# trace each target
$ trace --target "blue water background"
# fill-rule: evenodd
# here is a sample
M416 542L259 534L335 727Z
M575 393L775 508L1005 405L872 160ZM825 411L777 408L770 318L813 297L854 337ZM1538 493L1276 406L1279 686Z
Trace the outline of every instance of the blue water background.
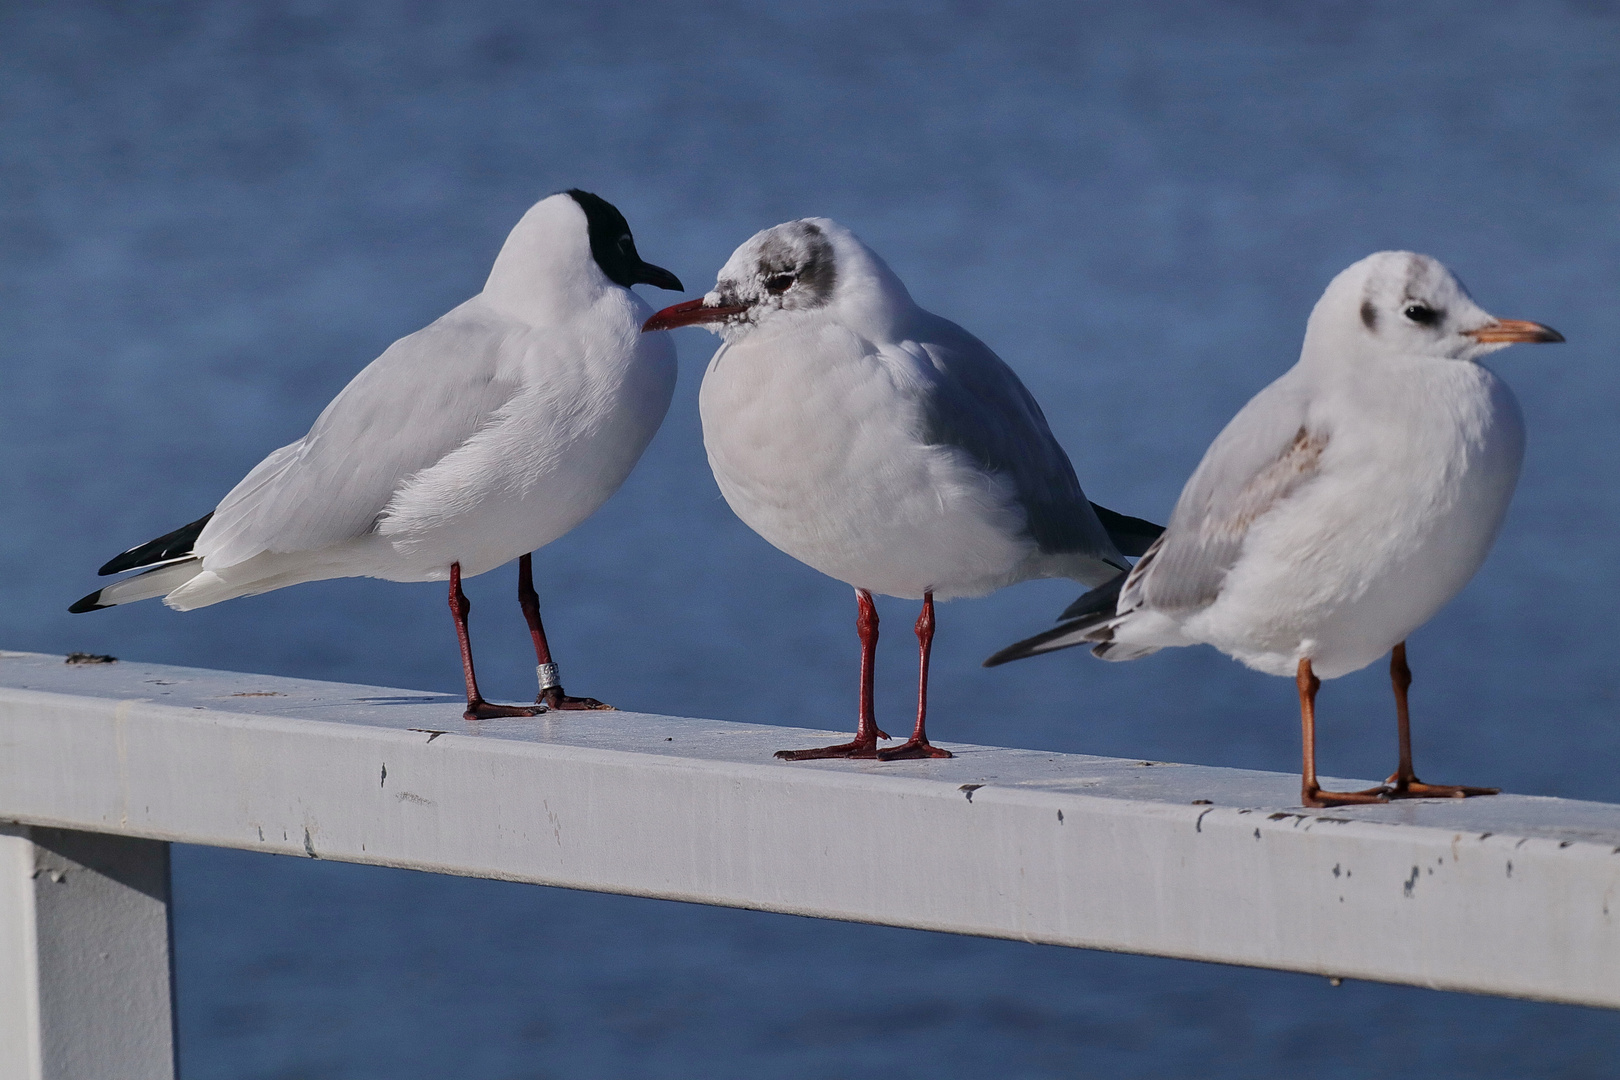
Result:
M1510 350L1491 361L1521 397L1531 436L1524 477L1496 551L1469 589L1412 640L1417 759L1423 775L1549 795L1620 801L1615 624L1620 392L1620 10L1601 2L748 4L294 3L114 5L19 0L0 9L0 644L455 692L460 678L440 585L317 583L181 616L152 603L78 618L64 613L108 555L201 515L266 452L302 434L324 403L372 356L476 291L507 230L537 196L578 184L622 207L645 255L702 290L734 246L759 228L809 213L845 221L889 260L921 302L983 337L1021 372L1098 502L1162 519L1209 440L1246 398L1292 363L1309 307L1335 271L1377 248L1412 247L1448 261L1489 311L1553 324L1570 344ZM187 1078L1012 1077L1611 1077L1620 1071L1620 1016L1607 1012L973 939L201 849L175 851L181 1054ZM856 664L850 591L778 554L730 515L705 467L694 399L713 338L681 330L681 381L668 422L619 496L537 559L547 620L571 688L638 710L840 728L852 718ZM986 672L979 659L1048 622L1075 589L1044 582L941 608L931 729L943 739L1282 770L1298 767L1292 687L1199 649L1106 666L1078 651ZM1322 699L1326 772L1376 778L1391 769L1395 735L1384 676L1376 667L1328 685ZM481 670L494 696L532 693L532 664L506 568L470 583ZM912 690L912 604L889 601L880 664L879 713L903 727Z

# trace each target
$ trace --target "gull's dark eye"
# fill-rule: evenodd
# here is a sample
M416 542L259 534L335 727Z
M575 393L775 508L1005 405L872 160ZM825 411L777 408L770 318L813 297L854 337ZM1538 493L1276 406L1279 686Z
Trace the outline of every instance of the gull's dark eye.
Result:
M766 290L773 295L780 295L789 289L795 281L795 275L783 273L771 276L764 282Z
M634 243L631 234L625 234L619 239L618 244L619 250L623 253L628 254L634 250Z
M1404 309L1404 315L1410 320L1420 325L1431 325L1438 321L1440 316L1438 312L1424 304L1411 304Z

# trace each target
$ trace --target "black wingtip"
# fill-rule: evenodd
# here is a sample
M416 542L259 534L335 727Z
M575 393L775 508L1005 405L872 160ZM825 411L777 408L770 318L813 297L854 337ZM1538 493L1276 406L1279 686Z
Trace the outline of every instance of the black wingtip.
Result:
M1125 571L1079 597L1058 616L1059 620L1073 620L1096 617L1110 617L1116 613L1118 600L1124 585L1129 576L1129 571Z
M1010 646L993 654L982 662L981 667L986 668L992 668L1003 665L1009 661L1022 658L1023 654L1013 654L1017 646Z
M191 554L196 540L213 515L211 511L201 518L171 532L128 550L110 560L99 569L98 576L106 576L184 557Z
M1119 552L1128 557L1141 557L1158 537L1164 532L1164 527L1147 520L1118 513L1095 503L1090 503L1093 510Z
M1009 662L1041 654L1084 645L1089 643L1082 639L1049 648L1043 647L1055 639L1074 634L1082 628L1072 621L1008 646L988 657L981 665L986 668L993 668Z
M115 606L98 603L102 590L98 590L77 601L68 608L68 612L76 614L89 612Z
M1081 638L1050 648L1043 647L1056 639L1077 634L1106 621L1115 615L1120 594L1130 572L1122 571L1107 582L1083 594L1060 615L1061 625L1013 644L997 652L983 662L984 667L993 667L1030 656L1091 643Z

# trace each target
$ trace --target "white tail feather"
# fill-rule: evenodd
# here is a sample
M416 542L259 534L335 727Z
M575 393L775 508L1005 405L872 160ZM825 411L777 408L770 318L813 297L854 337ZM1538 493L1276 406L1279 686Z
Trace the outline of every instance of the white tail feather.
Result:
M219 570L203 570L180 582L165 598L165 604L174 610L187 611L240 597L256 595L300 583L346 576L364 575L371 567L355 558L353 546L341 545L313 552L264 552L245 561Z
M100 606L113 606L163 596L184 584L202 572L202 559L192 558L167 564L104 587L97 596L96 603Z

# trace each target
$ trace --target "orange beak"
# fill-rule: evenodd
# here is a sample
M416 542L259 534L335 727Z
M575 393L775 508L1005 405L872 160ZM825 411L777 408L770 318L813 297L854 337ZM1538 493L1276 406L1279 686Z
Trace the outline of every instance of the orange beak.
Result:
M1475 330L1464 332L1481 343L1556 343L1566 341L1562 334L1547 326L1526 320L1502 319Z

